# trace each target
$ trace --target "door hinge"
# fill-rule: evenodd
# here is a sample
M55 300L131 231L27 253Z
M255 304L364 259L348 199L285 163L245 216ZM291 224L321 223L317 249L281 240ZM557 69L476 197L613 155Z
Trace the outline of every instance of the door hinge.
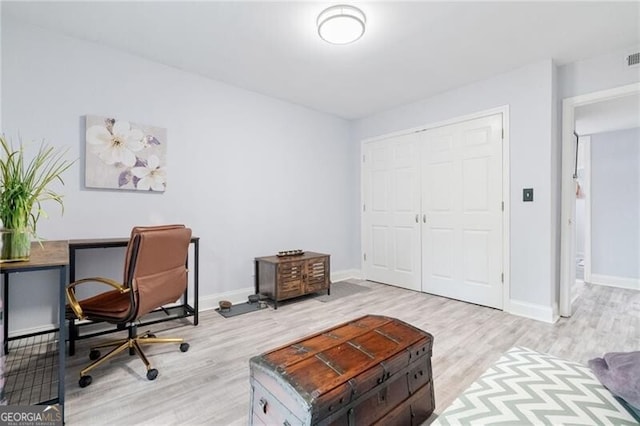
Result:
M504 211L504 201L502 201L501 204L501 210Z
M363 260L366 261L367 259L366 253L364 253L363 256Z
M366 212L366 204L363 204L363 212Z
M501 137L504 141L504 128L502 128L501 131Z
M363 163L365 163L366 159L366 157L367 156L363 155L362 160Z
M501 282L504 283L504 273L502 273L501 276Z

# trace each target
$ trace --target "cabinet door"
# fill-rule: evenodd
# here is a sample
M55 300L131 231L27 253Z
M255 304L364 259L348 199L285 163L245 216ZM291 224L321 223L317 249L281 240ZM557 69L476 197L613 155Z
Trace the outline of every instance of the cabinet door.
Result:
M328 258L311 259L306 262L306 274L305 293L317 292L327 288L329 280L328 277L329 273L328 262Z
M303 285L304 263L303 261L296 261L292 262L279 263L278 267L278 300L286 299L302 295Z

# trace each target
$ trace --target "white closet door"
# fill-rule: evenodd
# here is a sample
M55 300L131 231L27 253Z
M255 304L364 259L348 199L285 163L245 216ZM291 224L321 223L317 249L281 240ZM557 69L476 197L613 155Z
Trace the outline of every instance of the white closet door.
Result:
M502 308L502 115L499 114L433 129L420 133L422 141L422 291L495 308Z
M415 133L364 144L363 181L363 246L365 251L364 270L367 279L419 291L421 287L421 253L419 224L420 202L419 147Z

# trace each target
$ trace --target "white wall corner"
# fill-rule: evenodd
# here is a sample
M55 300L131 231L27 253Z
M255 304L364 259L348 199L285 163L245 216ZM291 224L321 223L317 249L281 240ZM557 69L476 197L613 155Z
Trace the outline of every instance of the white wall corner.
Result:
M330 276L331 282L334 283L350 279L356 279L360 280L365 278L362 270L356 269L350 269L347 270L332 272Z
M233 304L243 303L248 300L248 296L255 293L254 287L252 286L220 293L200 297L199 304L199 312L214 309L219 307L219 301L224 300L230 301Z
M508 313L515 315L549 323L553 323L557 321L558 317L557 311L557 307L540 305L511 299L509 302L509 309Z

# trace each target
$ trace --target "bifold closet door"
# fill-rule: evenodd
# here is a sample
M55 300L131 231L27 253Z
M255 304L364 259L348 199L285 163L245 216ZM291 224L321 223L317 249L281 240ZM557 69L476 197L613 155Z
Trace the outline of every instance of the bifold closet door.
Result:
M502 114L490 116L420 132L422 152L421 158L422 242L422 291L495 308L502 308L502 154Z
M367 279L415 290L421 290L421 266L419 218L420 205L419 147L415 133L386 139L365 144L363 163L363 211L362 216L363 224L364 272Z

